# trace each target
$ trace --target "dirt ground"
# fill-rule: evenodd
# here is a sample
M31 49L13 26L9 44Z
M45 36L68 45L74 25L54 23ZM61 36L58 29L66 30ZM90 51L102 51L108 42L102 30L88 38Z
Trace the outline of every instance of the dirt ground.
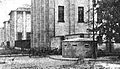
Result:
M1 58L1 62L5 62L3 61L7 62L5 64L1 64L2 68L3 69L43 69L41 68L46 69L53 69L56 68L54 69L59 68L57 69L61 68L62 68L63 65L66 65L67 66L75 63L75 61L64 61L51 59L48 57L40 58L36 57L38 58L33 57L35 58L30 58L27 56L25 57L14 57L16 58L12 57Z
M0 59L1 63L0 65L0 69L97 69L102 68L104 69L105 67L109 67L108 69L112 66L112 67L118 67L118 69L120 68L120 61L118 60L114 61L116 60L112 60L107 57L103 57L96 60L96 61L91 59L91 61L90 61L87 59L83 60L85 61L80 61L77 63L76 63L77 61L70 61L60 60L52 59L49 57L43 57L45 58L37 57L33 57L31 58L27 56L22 56L24 57L1 57ZM2 64L2 62L5 62L5 64ZM56 58L59 56L55 56ZM116 68L112 68L114 69Z

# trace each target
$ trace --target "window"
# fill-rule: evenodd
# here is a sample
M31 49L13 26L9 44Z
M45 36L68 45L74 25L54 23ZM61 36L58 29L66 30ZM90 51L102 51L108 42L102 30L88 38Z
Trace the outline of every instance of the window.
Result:
M73 44L72 46L77 46L77 44Z
M65 37L63 36L61 36L61 40L65 40Z
M58 22L64 22L64 6L58 6Z
M63 45L66 47L68 45Z
M85 44L85 48L89 48L90 47L89 44Z
M18 40L22 40L22 32L18 32Z
M78 7L78 22L84 22L84 7Z
M80 34L80 37L83 38L84 38L84 34Z
M30 40L31 37L30 36L31 33L29 32L27 32L27 40Z

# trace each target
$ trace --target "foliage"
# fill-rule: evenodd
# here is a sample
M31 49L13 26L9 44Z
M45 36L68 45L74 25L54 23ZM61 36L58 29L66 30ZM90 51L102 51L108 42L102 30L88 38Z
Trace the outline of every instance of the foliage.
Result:
M114 40L116 42L120 42L120 0L100 0L102 1L98 1L98 3L99 7L95 9L97 10L97 16L98 14L97 18L98 20L97 24L99 24L99 27L97 27L96 26L95 31L99 32L100 35L105 35L105 39L108 41L110 41Z

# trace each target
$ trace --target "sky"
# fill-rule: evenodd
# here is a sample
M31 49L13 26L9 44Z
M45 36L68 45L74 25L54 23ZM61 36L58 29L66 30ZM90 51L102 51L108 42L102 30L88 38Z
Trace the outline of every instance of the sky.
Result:
M0 0L0 28L3 27L3 23L4 21L8 21L9 19L9 15L8 15L12 9L13 10L14 10L18 8L18 7L22 7L26 4L32 5L31 4L31 0Z

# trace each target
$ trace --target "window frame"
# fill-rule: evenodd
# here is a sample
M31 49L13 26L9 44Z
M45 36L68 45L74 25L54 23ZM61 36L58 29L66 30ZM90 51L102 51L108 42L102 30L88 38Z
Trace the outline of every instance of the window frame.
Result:
M17 32L17 38L18 40L22 40L23 36L23 33L21 32Z
M64 19L64 6L58 6L58 22L65 22Z
M85 35L84 34L80 34L80 38L85 38Z
M84 22L84 7L78 7L78 23L80 23Z
M26 39L29 40L31 39L31 32L26 32Z
M84 44L85 48L90 48L90 45L88 44Z

